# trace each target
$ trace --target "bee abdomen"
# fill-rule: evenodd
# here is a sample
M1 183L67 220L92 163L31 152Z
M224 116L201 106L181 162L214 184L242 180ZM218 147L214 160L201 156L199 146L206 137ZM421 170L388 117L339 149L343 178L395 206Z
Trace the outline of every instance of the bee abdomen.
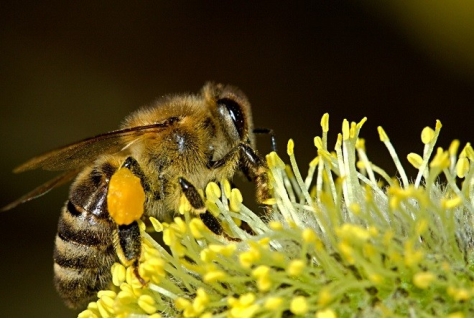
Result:
M68 201L62 210L59 221L57 235L55 241L54 258L55 286L67 305L73 308L77 308L96 298L96 293L100 290L108 288L111 281L110 267L117 259L112 240L113 226L112 222L108 219L94 215Z

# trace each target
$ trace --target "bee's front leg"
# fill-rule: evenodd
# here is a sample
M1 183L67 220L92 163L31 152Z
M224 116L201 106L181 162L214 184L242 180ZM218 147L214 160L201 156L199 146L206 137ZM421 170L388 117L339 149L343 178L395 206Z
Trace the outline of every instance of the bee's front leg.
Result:
M216 161L212 161L207 165L211 170L225 165L229 161L235 160L235 156L239 156L239 168L250 181L254 181L256 185L256 200L263 208L263 213L259 216L265 219L269 217L271 213L271 206L265 202L272 197L269 187L268 170L266 163L262 160L252 148L251 146L245 143L240 143L221 159Z
M241 170L249 179L254 181L256 186L256 199L258 204L262 205L263 213L260 217L265 219L269 217L271 213L271 205L266 204L266 201L273 197L269 188L268 168L266 164L256 153L248 144L240 143L240 151L241 155L240 160L240 166Z

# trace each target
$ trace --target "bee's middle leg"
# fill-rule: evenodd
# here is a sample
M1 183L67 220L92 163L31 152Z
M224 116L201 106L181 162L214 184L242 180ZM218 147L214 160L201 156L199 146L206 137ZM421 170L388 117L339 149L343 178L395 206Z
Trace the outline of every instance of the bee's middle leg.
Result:
M185 178L180 177L178 181L181 187L183 193L186 197L196 213L197 213L205 225L215 234L220 235L223 233L223 229L216 217L206 210L205 204L199 193L195 187L189 182Z

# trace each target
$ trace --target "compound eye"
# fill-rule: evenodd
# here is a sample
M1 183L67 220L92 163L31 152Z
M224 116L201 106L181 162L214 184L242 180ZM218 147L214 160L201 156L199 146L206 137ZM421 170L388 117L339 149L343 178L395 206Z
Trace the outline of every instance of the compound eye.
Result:
M244 117L241 106L235 101L231 99L227 98L222 98L224 99L219 99L217 102L218 105L222 105L226 107L233 122L241 139L243 138L245 126L245 122Z

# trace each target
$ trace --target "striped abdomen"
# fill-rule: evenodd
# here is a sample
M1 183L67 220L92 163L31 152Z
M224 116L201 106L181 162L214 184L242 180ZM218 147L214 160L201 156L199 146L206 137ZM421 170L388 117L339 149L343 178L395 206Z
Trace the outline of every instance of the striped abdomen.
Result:
M94 175L98 171L92 170L80 175L72 186L70 198L63 208L59 219L58 230L55 241L54 258L54 281L57 290L68 306L72 308L84 307L88 302L97 298L96 294L100 290L108 288L111 281L110 266L118 260L113 243L113 234L115 225L108 215L106 199L108 177Z

